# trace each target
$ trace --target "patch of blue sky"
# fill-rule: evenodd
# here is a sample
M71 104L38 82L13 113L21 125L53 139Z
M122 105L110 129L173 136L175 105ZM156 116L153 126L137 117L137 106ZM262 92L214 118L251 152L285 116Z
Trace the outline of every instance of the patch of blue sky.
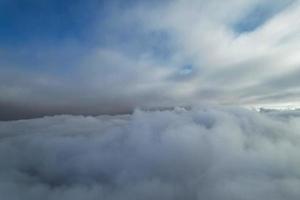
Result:
M179 74L184 75L189 75L193 73L193 65L189 64L188 64L186 65L185 65L180 69Z
M192 79L198 76L199 76L199 69L197 68L192 64L184 64L181 66L179 66L175 73L168 77L168 80L177 82L180 81L187 81Z
M38 40L40 41L47 40L59 41L66 38L83 38L85 33L86 27L88 27L93 20L94 14L96 14L96 7L101 9L101 0L96 4L97 1L91 0L83 1L85 0L44 0L40 1L34 0L29 0L25 1L21 0L16 0L12 1L5 1L0 4L0 41L2 46L5 45L9 46L14 45L20 45L32 42Z
M42 71L46 73L52 72L59 74L70 72L77 62L80 56L84 56L93 45L97 45L90 36L93 31L93 24L97 22L99 18L105 20L108 16L109 11L105 9L108 7L105 1L93 0L25 0L27 1L19 0L10 1L0 1L0 60L0 68L20 68L27 71Z
M263 25L270 19L277 14L283 10L295 0L277 0L270 3L267 3L259 4L254 7L248 12L239 20L235 23L233 25L233 29L236 33L241 34L254 31Z
M126 3L122 1L116 0L111 1L99 0L29 0L25 1L21 0L7 1L2 0L0 4L0 48L4 49L5 53L0 56L1 60L0 67L7 66L19 67L29 71L52 71L56 73L66 73L72 70L72 67L76 66L77 60L94 48L110 48L132 56L149 55L159 62L167 61L171 56L174 50L170 37L167 32L161 31L145 31L143 25L135 21L123 22L122 19L110 16L129 8L136 3L145 3L141 0L131 0Z

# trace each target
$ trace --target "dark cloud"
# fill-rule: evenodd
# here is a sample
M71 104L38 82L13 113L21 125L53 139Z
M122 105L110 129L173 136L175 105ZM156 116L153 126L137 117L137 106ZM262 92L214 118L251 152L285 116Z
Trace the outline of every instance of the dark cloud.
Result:
M0 122L0 190L1 198L8 200L26 200L45 199L68 200L85 199L89 200L98 199L189 199L236 200L240 199L255 200L261 199L288 200L299 200L300 194L298 189L300 185L299 176L299 115L285 113L260 113L234 108L226 108L198 107L188 111L178 108L172 110L148 112L137 110L131 115L88 117L66 115L8 122Z
M118 106L111 106L111 103L102 101L97 103L82 105L83 104L75 105L68 105L64 104L58 105L34 105L29 103L27 104L16 103L6 102L0 102L0 120L4 121L15 120L36 118L46 116L50 116L64 114L68 113L74 115L93 115L93 116L101 114L107 114L111 115L132 113L135 108L128 103L126 104L123 102L119 102Z

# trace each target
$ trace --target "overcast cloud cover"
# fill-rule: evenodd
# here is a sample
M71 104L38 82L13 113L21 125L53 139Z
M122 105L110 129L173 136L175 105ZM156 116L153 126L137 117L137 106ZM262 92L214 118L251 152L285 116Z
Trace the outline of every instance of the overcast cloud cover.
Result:
M300 23L300 2L296 0L230 0L226 1L216 0L193 0L153 1L133 0L127 1L115 0L111 1L91 0L84 1L78 0L73 1L43 0L14 1L2 0L0 4L1 13L0 48L0 104L1 112L0 119L13 119L56 114L78 114L125 113L131 111L136 107L151 106L189 105L200 101L221 104L238 105L280 103L291 103L299 101L299 76Z
M183 109L176 109L172 111L162 111L148 112L136 110L133 115L88 117L66 115L27 120L4 122L0 122L0 189L1 199L10 200L73 200L120 199L124 200L141 199L153 199L174 200L179 199L194 200L198 199L225 200L261 200L265 199L280 200L298 200L300 196L300 161L299 157L300 139L300 111L260 113L243 109L202 106L187 111Z

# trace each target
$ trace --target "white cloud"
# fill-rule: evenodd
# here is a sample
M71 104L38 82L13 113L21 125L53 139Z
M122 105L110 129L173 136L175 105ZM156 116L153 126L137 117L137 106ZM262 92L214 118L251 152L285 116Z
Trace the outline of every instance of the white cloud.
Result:
M46 199L70 200L81 199L178 199L244 199L253 200L261 199L288 200L299 199L300 194L298 189L300 185L299 156L300 137L299 132L299 112L258 113L237 108L213 108L208 106L195 108L189 111L182 110L146 112L137 110L133 115L88 117L76 116L59 116L36 119L7 122L0 122L0 191L1 197L7 200L14 200L21 199L25 200Z
M292 72L299 69L300 62L296 53L300 43L299 36L298 20L299 16L299 1L228 1L224 2L216 1L194 1L176 1L166 5L162 8L147 13L147 8L141 12L141 16L145 14L145 24L149 28L148 24L150 20L150 29L167 31L174 37L173 41L177 44L177 59L175 59L174 66L180 66L179 60L189 60L197 68L202 72L197 75L196 80L192 79L189 83L189 87L199 91L205 90L209 87L212 91L216 89L224 90L224 94L217 98L219 102L236 103L249 103L248 100L255 97L252 103L259 100L255 95L271 95L275 91L270 91L265 82L270 80ZM240 20L251 20L244 17L259 5L262 7L262 11L274 8L277 12L252 31L241 33L236 33L234 29L233 24ZM249 87L255 87L259 92L256 94L247 93ZM197 98L197 94L195 91L186 96ZM234 96L233 101L227 100L229 96ZM181 84L180 82L177 89L180 90ZM272 99L268 101L276 101L276 99ZM278 89L276 92L283 91Z

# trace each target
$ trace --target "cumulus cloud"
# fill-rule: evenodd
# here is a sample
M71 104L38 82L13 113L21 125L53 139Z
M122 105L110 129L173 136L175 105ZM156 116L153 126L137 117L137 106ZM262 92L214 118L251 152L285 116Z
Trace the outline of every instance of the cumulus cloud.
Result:
M87 117L66 115L8 122L0 122L0 190L1 198L8 200L25 200L46 199L50 200L103 199L194 199L231 200L245 199L249 200L268 199L280 200L284 199L295 200L300 198L299 188L300 184L299 157L298 153L300 144L299 128L299 111L283 112L260 113L239 108L209 107L200 107L188 110L180 109L161 111L145 111L137 110L131 115Z

